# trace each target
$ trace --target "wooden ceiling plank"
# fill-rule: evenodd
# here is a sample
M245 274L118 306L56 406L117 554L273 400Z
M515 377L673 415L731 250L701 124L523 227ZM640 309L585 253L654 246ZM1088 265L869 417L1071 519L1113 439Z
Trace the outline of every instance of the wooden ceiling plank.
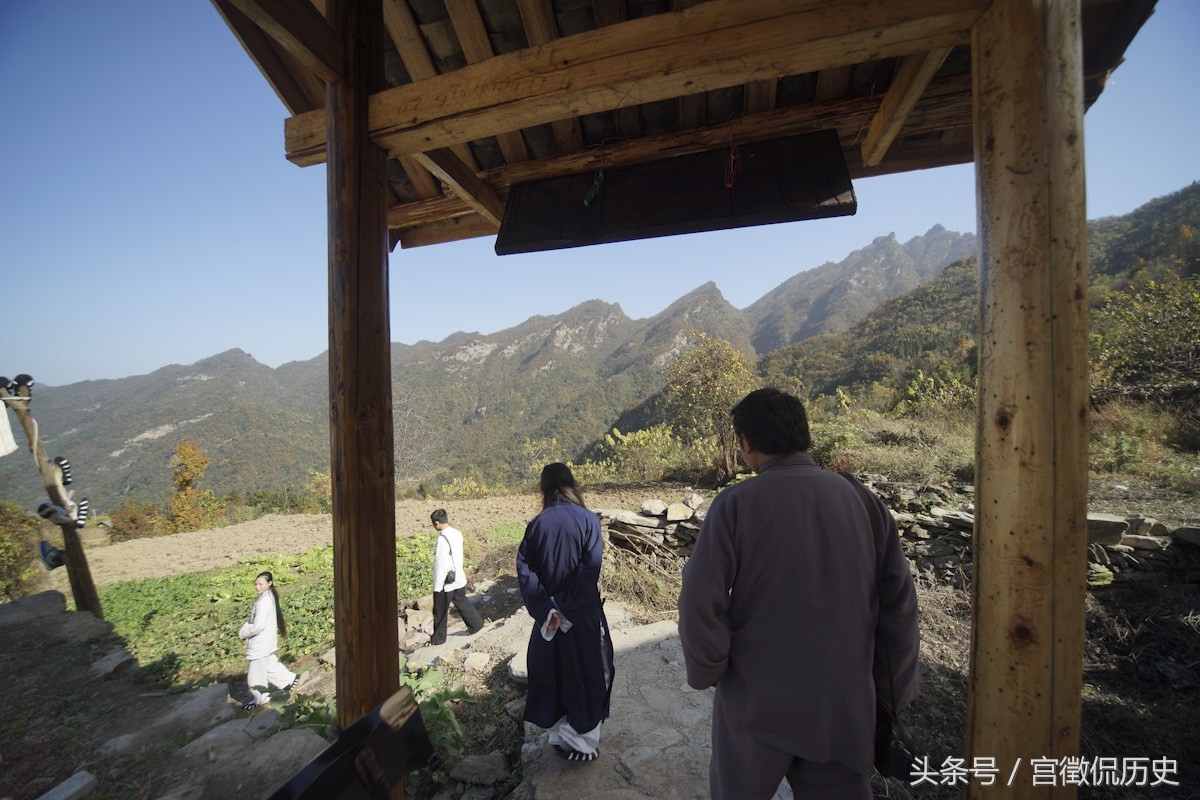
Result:
M402 168L408 176L415 192L419 198L426 200L442 196L441 183L411 155L401 155L397 157Z
M517 0L517 4L530 46L544 45L560 38L551 0ZM577 119L573 115L565 118L550 120L551 128L559 153L577 152L583 148L582 133Z
M612 110L615 131L618 137L624 139L636 138L641 135L641 122L639 113L635 107L627 106L620 106ZM624 0L593 0L593 10L595 23L599 27L609 26L627 20L627 14Z
M789 74L799 74L837 65L863 62L968 43L970 26L987 5L987 0L924 0L920 9L933 16L915 17L904 4L885 5L869 21L849 12L846 0L830 3L813 0L710 0L687 10L633 20L501 56L431 79L428 83L392 88L371 98L372 137L394 153L429 150L569 117L610 110L630 102L647 102ZM319 163L324 157L324 113L317 112L290 118L285 125L287 157L300 165ZM733 29L724 26L749 15L751 9L760 17Z
M848 163L859 164L856 142L876 109L876 103L868 98L857 98L776 109L758 114L739 117L722 124L614 143L604 148L498 167L487 172L483 178L501 198L506 197L508 186L562 175L593 171L602 166L627 166L674 156L682 156L726 146L731 135L739 142L749 143L835 127L847 153ZM970 119L971 103L970 76L962 75L935 81L920 101L911 118L926 121L922 126L910 126L913 133L939 129L947 124L947 120ZM469 213L471 208L458 198L443 198L435 201L419 201L395 205L389 211L389 227L409 227L444 217ZM939 166L932 159L922 167ZM895 170L883 169L872 174L882 174ZM915 153L936 151L915 149ZM972 142L966 141L968 154Z
M417 227L401 230L399 234L399 242L402 249L406 249L496 235L497 229L488 221L477 215L458 217Z
M818 75L814 100L821 101L837 99L845 96L849 89L853 68L850 64L821 70Z
M427 50L417 22L405 0L383 0L384 25L411 80L415 83L436 77L438 72Z
M869 126L861 148L863 165L870 167L879 164L928 85L952 49L945 47L922 54L914 54L902 58L895 77L880 104L879 109Z
M745 85L744 98L744 110L746 114L755 114L771 110L775 107L778 81L774 79L764 79L766 80L753 81Z
M468 63L475 63L494 57L495 53L475 0L445 0L446 8ZM505 160L510 163L527 160L529 156L527 145L519 131L508 131L497 134L498 143Z
M487 221L492 222L498 231L503 215L503 205L492 188L476 175L474 171L459 158L448 148L444 148L423 153L413 154L414 158L433 174L450 186L451 190Z
M345 69L343 48L340 41L327 21L310 2L296 2L292 0L228 0L304 66L325 83L333 83L342 79Z
M705 95L692 93L680 97L676 100L679 128L691 128L705 125ZM675 11L682 11L695 5L701 0L671 0L671 8Z
M419 26L406 0L383 0L384 27L392 41L405 68L414 83L431 79L439 75L421 34ZM410 160L401 163L419 194L430 186L432 179L420 164ZM457 143L454 148L455 154L473 169L477 166L471 153L464 143Z
M324 108L325 86L309 71L300 67L290 55L280 49L264 31L228 0L212 0L213 5L290 113L299 114Z

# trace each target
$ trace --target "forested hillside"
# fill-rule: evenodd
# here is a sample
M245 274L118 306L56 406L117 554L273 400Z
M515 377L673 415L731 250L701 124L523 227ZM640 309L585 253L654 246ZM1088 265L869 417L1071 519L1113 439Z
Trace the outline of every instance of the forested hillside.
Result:
M458 478L493 485L527 480L531 469L548 458L579 459L616 427L626 434L665 422L664 369L702 333L745 355L759 379L844 405L852 401L885 411L928 396L967 406L973 401L977 280L974 237L935 228L903 244L885 235L840 262L799 273L743 311L731 306L712 282L696 288L650 319L632 320L616 305L596 300L492 334L458 333L438 343L392 346L397 476L407 491L434 488ZM326 355L272 369L236 349L187 366L173 365L143 376L36 389L32 408L51 456L68 456L74 467L76 497L89 496L101 512L119 507L131 496L161 501L170 490L172 456L181 441L192 441L212 459L203 485L222 495L301 492L313 474L329 470ZM1114 359L1138 317L1113 312L1112 299L1170 294L1186 302L1189 295L1169 282L1199 272L1200 250L1191 232L1200 227L1200 183L1120 217L1090 224L1095 361L1114 382L1133 374ZM33 508L45 497L27 451L0 460L0 496Z

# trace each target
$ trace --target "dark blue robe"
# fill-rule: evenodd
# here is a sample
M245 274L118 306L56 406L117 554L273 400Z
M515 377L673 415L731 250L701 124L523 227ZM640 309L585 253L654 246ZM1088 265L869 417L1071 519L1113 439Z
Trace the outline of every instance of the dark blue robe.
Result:
M603 548L598 515L560 497L528 524L517 556L516 565L523 602L534 620L528 647L528 691L523 719L545 729L553 726L563 715L576 731L585 734L609 716L609 701L613 676L613 649L598 587ZM539 631L553 608L573 624L569 631L560 631L547 643Z

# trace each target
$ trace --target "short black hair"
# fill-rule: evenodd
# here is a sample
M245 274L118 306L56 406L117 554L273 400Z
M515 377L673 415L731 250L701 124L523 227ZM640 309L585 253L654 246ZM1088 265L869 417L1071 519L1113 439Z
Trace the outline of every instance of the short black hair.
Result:
M769 387L752 391L730 410L735 433L746 436L757 451L770 455L778 455L809 450L812 443L805 407L797 397L773 387Z
M448 524L448 512L444 509L437 509L431 513L431 522L438 523Z

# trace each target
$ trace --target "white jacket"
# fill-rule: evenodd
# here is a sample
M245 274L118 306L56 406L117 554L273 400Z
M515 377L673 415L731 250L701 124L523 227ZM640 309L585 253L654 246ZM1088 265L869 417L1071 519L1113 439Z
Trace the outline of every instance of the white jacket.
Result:
M463 537L461 532L453 527L446 527L439 532L435 551L433 590L449 592L466 586L467 582L463 562ZM451 569L456 571L456 580L449 584L445 584L445 575Z
M268 589L258 596L249 619L239 630L239 638L247 640L246 655L247 660L253 660L265 657L277 651L278 647L278 635L276 609L273 592Z

